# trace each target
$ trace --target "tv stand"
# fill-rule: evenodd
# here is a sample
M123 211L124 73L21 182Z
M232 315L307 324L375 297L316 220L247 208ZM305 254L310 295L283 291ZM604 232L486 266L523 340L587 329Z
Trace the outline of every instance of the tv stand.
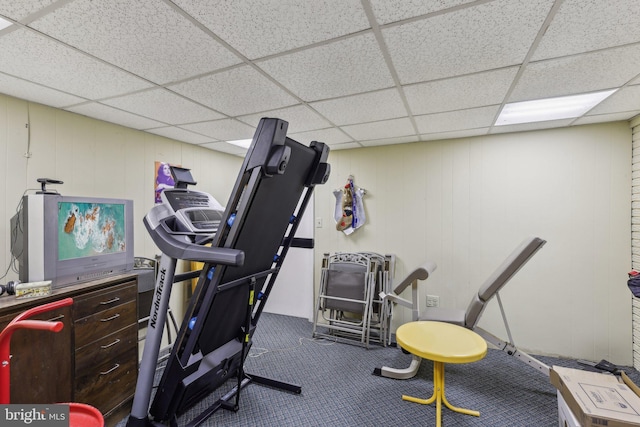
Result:
M33 307L69 297L74 299L74 304L33 318L41 320L58 320L64 322L64 328L58 333L30 330L19 330L14 333L11 342L11 404L39 404L65 402L87 403L99 409L105 418L105 426L114 425L128 413L137 378L138 357L137 274L123 274L53 290L51 295L43 297L19 299L9 296L0 298L0 330L4 328L15 316Z

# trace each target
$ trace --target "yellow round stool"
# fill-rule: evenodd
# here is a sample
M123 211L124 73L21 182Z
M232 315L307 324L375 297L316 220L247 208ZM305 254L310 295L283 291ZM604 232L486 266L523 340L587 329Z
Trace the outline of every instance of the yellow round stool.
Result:
M401 399L422 404L430 404L436 401L436 426L441 427L441 408L442 402L451 410L465 414L479 416L479 412L453 406L446 400L445 393L444 363L467 363L480 360L485 357L487 350L487 345L484 339L473 331L457 325L433 321L417 321L407 323L399 327L396 332L396 340L401 347L413 354L425 359L432 360L434 365L434 393L429 399L422 399L404 395Z

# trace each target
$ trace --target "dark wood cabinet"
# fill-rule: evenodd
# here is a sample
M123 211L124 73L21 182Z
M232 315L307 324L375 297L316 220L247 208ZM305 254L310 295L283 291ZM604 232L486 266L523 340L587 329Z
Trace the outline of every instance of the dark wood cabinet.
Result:
M35 316L31 319L38 320L54 320L63 322L65 327L59 332L40 331L21 329L15 331L11 339L10 397L12 403L39 403L70 402L73 398L73 363L69 363L73 358L73 336L72 307L69 306ZM0 330L4 328L14 317L32 306L4 315L4 309L0 318Z
M108 414L131 397L134 391L137 375L137 282L129 281L124 283L87 293L77 297L74 302L75 352L75 401L91 404L97 408L104 414Z
M61 320L65 327L58 333L28 330L19 330L14 333L11 342L11 403L37 403L78 402L90 404L102 412L109 426L109 416L116 413L121 417L123 407L130 404L136 386L138 363L138 345L137 286L136 275L122 275L55 290L50 296L19 300L12 297L0 297L0 329L4 328L14 317L30 308L68 297L75 299L73 305L33 317L42 320Z

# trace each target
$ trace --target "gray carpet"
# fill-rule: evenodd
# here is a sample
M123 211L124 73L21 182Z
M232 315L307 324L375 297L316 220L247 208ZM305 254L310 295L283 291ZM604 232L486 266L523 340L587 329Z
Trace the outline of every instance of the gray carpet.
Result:
M254 345L246 364L246 372L301 385L302 393L298 395L280 391L252 383L242 391L239 412L220 410L203 425L264 426L424 426L435 425L435 406L401 401L402 393L426 399L432 394L432 362L423 361L417 377L407 380L396 380L374 376L372 372L375 367L386 366L406 368L412 358L397 348L385 348L373 345L369 350L354 345L311 339L312 325L307 320L265 313L261 318L254 340ZM521 362L497 350L490 350L482 361L459 365L448 364L445 369L447 399L452 405L480 411L480 417L459 414L443 408L442 416L443 426L506 426L558 426L556 391L546 376ZM183 424L225 393L233 384L219 389L179 420ZM581 369L574 360L540 357L544 363ZM626 372L636 383L640 383L640 373L627 367ZM125 426L126 419L119 422L118 427Z

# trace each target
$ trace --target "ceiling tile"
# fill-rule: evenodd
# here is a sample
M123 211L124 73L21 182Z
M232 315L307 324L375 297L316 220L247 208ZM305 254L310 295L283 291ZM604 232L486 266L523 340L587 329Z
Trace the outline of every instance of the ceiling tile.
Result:
M108 1L76 0L29 24L31 27L140 76L160 84L179 80L239 63L240 59L164 2L160 1L142 1L114 0Z
M385 138L373 140L363 141L359 141L360 145L367 147L385 145L390 145L406 143L417 142L418 138L414 135L411 136L401 137Z
M145 129L158 127L164 125L162 123L119 110L108 106L93 102L65 108L65 110L97 119L114 123L136 129Z
M342 96L379 89L392 87L394 83L385 62L374 36L368 33L313 48L262 61L257 64L282 84L305 101L313 101Z
M407 111L397 90L394 88L323 101L316 102L309 104L315 109L337 125L345 125L402 117L407 115Z
M637 101L640 99L640 86L636 85L637 86L627 86L615 92L588 112L588 115L597 115L615 113L637 110L640 106Z
M564 0L544 35L533 56L533 60L550 58L579 53L637 42L640 38L640 3L636 0L594 1L574 0Z
M249 66L244 66L192 80L170 86L169 89L209 106L222 113L232 116L251 114L297 104L298 101L259 72Z
M143 80L82 54L74 49L66 47L54 41L29 30L20 28L0 38L0 71L59 90L72 94L90 99L96 99L123 94L132 91L152 86Z
M377 20L381 24L385 24L432 13L441 11L450 8L474 2L475 0L437 0L433 1L415 0L370 0L373 12Z
M15 20L19 21L40 10L56 2L58 0L23 0L19 1L11 0L0 0L0 14Z
M212 138L208 137L192 132L173 126L168 127L163 127L159 128L147 129L144 131L155 134L169 138L193 144L201 144L211 142Z
M290 107L268 111L260 114L241 116L237 118L255 128L256 128L259 122L262 117L272 117L284 120L289 123L288 129L288 133L302 132L316 129L320 129L329 127L330 123L308 107L304 105L298 105Z
M640 44L562 58L531 63L526 68L521 76L508 101L513 102L589 92L619 87L636 77L640 68Z
M492 125L499 108L498 106L490 106L457 111L417 116L414 117L419 131L422 134L438 133L468 129L484 128Z
M307 145L312 141L316 141L323 142L329 145L346 143L348 142L352 142L353 140L343 132L336 128L326 128L328 129L323 129L297 133L290 133L288 136L297 141L306 145Z
M4 93L8 95L58 108L87 101L85 99L70 95L63 92L7 75L0 73L0 90Z
M208 148L213 150L235 155L238 156L243 157L247 154L247 150L237 146L223 142L216 142L212 143L201 144L202 147Z
M556 128L569 126L574 119L563 119L561 120L549 121L543 122L527 123L492 127L490 134L496 134L525 131L540 130L551 128Z
M209 109L186 99L165 89L158 88L146 91L120 97L113 98L103 101L103 103L156 120L170 124L180 124L220 119L224 116Z
M571 125L583 125L587 124L600 123L620 121L626 121L630 120L640 114L640 109L635 109L637 110L616 113L604 114L590 115L582 117L574 121Z
M509 68L465 76L406 86L403 88L413 115L448 111L497 104L501 104L510 87L519 67L511 67Z
M346 126L342 126L343 131L358 141L365 140L369 140L402 136L414 135L415 131L408 116L403 118L395 119Z
M428 141L441 140L463 138L486 135L489 131L488 127L484 128L480 128L458 131L443 132L439 132L421 135L421 141Z
M255 132L255 128L247 125L237 120L231 119L221 119L223 120L210 121L199 123L180 125L181 128L202 134L221 141L239 140L252 138Z
M519 64L523 61L545 18L554 0L498 0L418 21L383 29L383 35L402 84L406 84L460 75Z
M248 58L255 59L334 38L366 29L370 26L359 0L288 1L276 0L213 1L205 2L199 0L172 0L180 7Z

